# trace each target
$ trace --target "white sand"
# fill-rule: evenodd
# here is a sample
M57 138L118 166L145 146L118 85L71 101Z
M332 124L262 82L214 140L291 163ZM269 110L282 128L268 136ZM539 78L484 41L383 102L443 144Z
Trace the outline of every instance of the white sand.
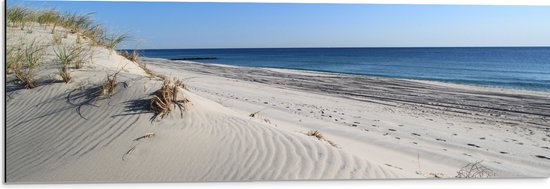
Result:
M182 118L177 111L162 120L150 121L153 113L149 111L149 103L153 92L160 88L161 80L149 78L138 65L104 48L96 47L94 61L80 70L72 70L73 81L68 84L62 83L56 74L58 69L52 47L48 47L48 56L37 73L38 88L30 89L20 89L12 74L8 78L6 127L7 137L6 155L7 182L49 182L82 181L86 182L135 181L234 181L261 180L330 179L406 178L418 176L370 160L331 146L327 143L305 135L306 130L290 130L280 128L263 120L249 117L249 113L225 107L219 103L190 91L185 91L185 95L190 101ZM44 46L52 41L49 31L36 26L32 35L9 27L9 42L28 42L36 37ZM120 70L117 89L112 98L98 98L100 87L106 76ZM137 138L151 132L155 133L154 137L133 141ZM63 43L74 43L76 36L70 35ZM292 128L295 124L288 124L285 128ZM27 35L16 39L15 35ZM217 82L213 80L204 83Z
M55 59L51 48L46 63L38 73L39 87L32 89L20 89L12 76L8 77L6 128L7 136L6 156L7 182L44 182L83 181L87 182L164 181L229 181L319 179L422 178L438 176L454 177L459 169L469 163L482 160L484 165L495 171L497 177L546 177L550 175L550 160L534 157L539 154L549 158L550 136L544 127L508 125L480 116L455 116L451 114L441 114L375 99L366 101L332 94L296 89L283 83L275 85L262 84L261 79L276 80L278 73L291 74L314 78L328 74L272 69L264 69L200 64L191 62L147 59L148 67L157 72L184 80L190 89L184 93L190 101L182 117L176 111L163 120L150 121L153 114L148 108L153 92L159 88L163 81L149 78L137 65L106 49L97 47L94 61L83 69L72 71L74 81L68 84L57 82ZM121 69L116 94L108 99L96 98L107 73L114 73ZM265 70L274 73L248 79L246 74L237 76L230 74L230 68L243 72L258 72ZM25 41L38 36L45 43L52 41L49 31L38 28ZM337 147L303 134L313 129L321 131L325 138L335 143ZM16 29L8 28L8 43L19 39L14 36L25 34ZM512 91L544 98L550 98L547 92ZM469 86L428 83L428 85L460 88ZM532 121L548 127L548 117ZM155 136L137 141L133 140L151 132ZM69 36L63 43L74 43L74 36ZM260 111L253 118L248 115ZM495 88L482 89L495 92ZM517 119L511 114L507 119ZM466 144L476 144L478 148Z

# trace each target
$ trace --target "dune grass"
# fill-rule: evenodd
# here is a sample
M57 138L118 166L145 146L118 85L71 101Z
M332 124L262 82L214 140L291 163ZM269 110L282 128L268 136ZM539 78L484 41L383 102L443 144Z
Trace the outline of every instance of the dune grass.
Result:
M181 80L173 79L165 79L160 89L156 92L155 96L151 100L150 108L156 115L152 118L154 119L157 117L163 118L167 115L172 112L173 108L178 107L181 112L181 116L183 116L183 111L185 110L184 105L190 101L184 97L178 98L178 93L179 89L184 89L185 87Z
M102 45L106 47L111 50L114 50L116 47L118 45L129 38L129 35L125 33L121 33L123 34L111 34L107 36L106 35L103 39Z
M52 34L53 36L52 44L55 45L61 45L62 43L62 38L61 34L57 33L54 33Z
M37 12L36 20L39 24L43 26L50 25L57 23L60 18L60 14L57 10L53 9L48 9L50 10L41 10Z
M114 94L117 84L117 76L119 72L113 74L109 74L105 77L107 77L102 86L102 90L101 91L100 96L105 97L110 97Z
M62 27L69 31L66 32L77 35L77 41L80 42L84 38L88 39L95 45L100 45L112 50L123 41L127 40L129 35L127 33L119 34L112 34L108 35L102 24L95 23L92 13L84 14L73 13L69 12L65 13L61 13L55 9L34 10L34 9L21 6L7 7L7 20L8 26L15 27L20 27L22 31L29 24L37 23L44 27L48 26L52 26L52 34L56 34L56 27ZM66 38L67 33L62 36Z
M93 57L92 46L103 46L113 51L119 44L128 39L128 34L112 34L108 35L103 25L96 23L93 18L93 14L82 14L67 12L63 13L55 9L34 9L30 7L20 6L15 6L11 7L7 7L6 16L7 26L20 28L21 30L28 29L28 33L34 31L32 25L37 24L45 28L51 27L53 38L52 42L47 45L54 45L54 52L61 66L58 73L66 84L72 80L70 72L70 68L80 69L88 61L93 62ZM39 66L45 54L44 47L38 45L33 42L25 48L16 48L16 43L7 44L7 66L9 73L13 72L18 80L27 88L35 88L33 70ZM76 44L72 45L63 45L63 38L67 39L69 34L76 34ZM126 57L135 62L136 62L139 55L136 51ZM89 45L89 48L84 47Z
M16 6L6 10L6 14L8 23L12 25L10 26L16 27L20 27L21 30L24 30L25 26L25 23L31 19L29 18L32 18L33 11L32 10L25 7L20 6Z
M36 87L34 79L34 69L40 65L45 54L44 47L37 44L36 41L32 41L31 43L27 44L22 53L23 53L22 62L23 60L24 65L16 66L14 70L16 77L25 88L31 89Z
M21 62L23 59L24 55L22 50L21 47L17 46L8 46L6 53L6 61L7 65L6 66L7 70L6 70L8 74L10 74L14 72L15 70L20 69L21 63Z
M128 51L124 50L125 51L119 51L119 53L118 54L133 62L137 63L138 61L139 56L139 52L136 50L132 50L132 51L130 54Z
M74 45L59 45L54 48L54 52L57 57L59 62L62 66L59 71L59 74L62 78L65 83L69 83L71 81L70 70L69 71L71 64L72 66L73 64L76 69L80 69L84 63L85 61L85 48L77 44L72 44Z

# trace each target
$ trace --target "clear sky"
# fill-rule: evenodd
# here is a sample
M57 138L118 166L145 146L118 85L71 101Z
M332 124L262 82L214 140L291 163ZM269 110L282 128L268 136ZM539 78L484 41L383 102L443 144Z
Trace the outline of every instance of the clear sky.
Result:
M550 6L476 6L428 5L309 4L221 3L187 3L177 2L173 3L153 2L34 2L15 0L8 0L8 6L15 4L29 4L35 7L54 7L60 10L84 13L95 12L95 20L106 25L113 32L129 32L133 38L119 48L161 49L166 48L246 48L269 47L392 47L489 46L550 46Z

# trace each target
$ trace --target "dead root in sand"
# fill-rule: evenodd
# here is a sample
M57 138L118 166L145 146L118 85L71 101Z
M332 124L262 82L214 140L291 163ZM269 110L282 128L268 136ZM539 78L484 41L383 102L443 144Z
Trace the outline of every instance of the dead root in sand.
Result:
M328 144L334 147L339 147L336 144L331 141L326 139L322 134L320 131L316 130L313 130L306 133L307 136L311 136L317 138L318 140L327 142Z
M143 139L150 138L156 135L154 134L156 133L150 132L148 133L147 133L144 135L133 140L134 141L138 141Z
M155 134L154 132L149 132L144 135L134 139L135 140L132 140L136 142L141 140L144 139L153 138L151 137L155 136ZM124 162L130 154L134 151L139 143L137 143L131 147L127 152L123 154L122 159Z
M458 171L457 174L456 178L488 178L496 175L493 170L490 169L486 167L480 163L484 161L478 161L474 163L470 163L465 166Z

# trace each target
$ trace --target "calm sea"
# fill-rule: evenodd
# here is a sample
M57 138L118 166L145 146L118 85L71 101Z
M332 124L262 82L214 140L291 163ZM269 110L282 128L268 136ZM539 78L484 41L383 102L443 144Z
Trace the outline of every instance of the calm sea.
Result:
M174 49L152 50L141 50L142 56L149 57L170 59L183 58L217 58L206 60L193 60L198 62L245 66L280 68L345 73L401 78L441 81L448 82L522 89L550 91L550 48L544 47L508 47L498 48L489 47L485 48L263 48L241 49Z

